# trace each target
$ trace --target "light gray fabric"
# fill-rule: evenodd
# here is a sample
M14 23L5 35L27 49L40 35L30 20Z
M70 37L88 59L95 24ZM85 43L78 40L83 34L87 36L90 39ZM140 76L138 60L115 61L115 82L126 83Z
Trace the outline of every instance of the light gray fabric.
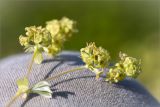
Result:
M18 107L22 106L27 107L152 107L158 107L159 105L157 101L137 82L134 80L129 80L129 79L117 84L110 84L102 80L96 81L93 73L87 70L82 70L84 71L79 71L74 73L68 74L54 81L50 82L52 85L53 95L53 99L47 99L43 97L35 95L31 95L27 100L22 99L18 99L12 106L14 107ZM4 106L16 92L17 88L15 81L19 78L25 75L27 71L28 65L31 59L31 54L21 54L9 57L1 60L0 63L0 107L4 107ZM45 58L45 59L41 65L34 64L33 66L32 73L30 77L30 81L31 85L50 76L52 76L58 73L78 67L79 65L83 65L83 63L79 57L79 53L75 52L62 52L59 57L53 59L49 58Z

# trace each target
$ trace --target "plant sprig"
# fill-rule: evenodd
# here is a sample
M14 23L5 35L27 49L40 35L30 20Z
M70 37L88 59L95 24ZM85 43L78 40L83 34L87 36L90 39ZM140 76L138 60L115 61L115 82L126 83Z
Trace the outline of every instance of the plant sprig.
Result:
M124 53L120 52L119 54L120 60L116 63L114 65L110 66L111 60L110 62L111 58L109 52L105 49L101 47L97 47L95 43L93 42L89 43L86 47L80 49L80 55L82 60L85 64L85 65L66 71L64 71L58 74L41 81L37 83L32 86L29 86L29 77L32 68L33 62L39 64L43 61L43 57L42 53L44 53L48 55L49 56L54 56L62 50L64 42L69 39L72 35L72 33L76 32L75 25L75 21L73 21L65 17L60 20L56 20L56 19L46 22L46 27L44 27L38 26L40 27L33 26L27 27L25 28L26 32L25 36L20 35L19 40L20 44L24 47L26 52L33 52L32 60L29 67L27 74L21 79L17 80L17 83L18 89L16 94L8 104L7 107L11 106L11 105L18 97L23 96L23 98L27 98L28 94L30 94L35 93L47 98L51 98L53 93L50 87L49 81L59 78L59 77L72 72L78 72L78 71L86 69L94 73L96 77L96 80L100 78L101 74L103 74L106 68L110 69L109 70L104 80L110 83L116 83L123 80L127 77L133 78L137 78L138 76L141 72L141 60L137 60L136 58L131 57Z

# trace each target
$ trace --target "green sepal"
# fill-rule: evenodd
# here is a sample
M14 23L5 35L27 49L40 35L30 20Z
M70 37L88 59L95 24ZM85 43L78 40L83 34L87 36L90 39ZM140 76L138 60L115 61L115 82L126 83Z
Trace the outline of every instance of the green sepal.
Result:
M86 68L90 70L94 73L96 74L96 79L97 81L100 77L100 75L104 72L99 70L100 69L94 68L91 66L85 65Z
M23 93L24 98L26 98L29 92L29 82L27 78L25 76L24 78L17 80L17 82L18 90L16 94L18 95Z
M34 62L38 64L42 64L41 63L43 59L42 52L41 52L37 49L35 49L34 54Z

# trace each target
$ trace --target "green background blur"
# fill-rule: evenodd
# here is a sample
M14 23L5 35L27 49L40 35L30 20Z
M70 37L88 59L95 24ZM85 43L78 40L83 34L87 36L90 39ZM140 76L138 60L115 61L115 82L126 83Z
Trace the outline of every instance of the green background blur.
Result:
M14 0L10 1L2 0L0 2L0 58L6 57L10 55L23 52L23 48L19 45L18 40L19 35L25 33L24 29L26 26L37 25L45 25L45 22L54 18L60 18L66 16L77 21L77 26L79 31L70 41L66 42L65 47L66 50L78 50L86 45L86 42L94 41L98 46L102 46L110 51L112 56L113 60L117 60L119 51L125 52L132 56L142 59L143 65L143 72L138 79L160 102L160 34L160 2L153 0L135 0L117 1L115 0L111 1L99 0L95 1L87 0L89 1L79 0L66 1L58 0L40 0L30 0L26 1L22 0Z

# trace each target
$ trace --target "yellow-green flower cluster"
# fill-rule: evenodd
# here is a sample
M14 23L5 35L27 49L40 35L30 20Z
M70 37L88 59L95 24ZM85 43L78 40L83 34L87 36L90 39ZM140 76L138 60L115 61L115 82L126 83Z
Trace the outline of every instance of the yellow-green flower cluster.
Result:
M98 79L99 75L103 72L101 71L100 70L107 67L108 67L109 62L110 58L110 56L108 52L108 51L101 47L96 47L95 43L89 43L86 47L81 49L80 51L81 53L81 57L83 61L84 62L85 62L87 68L94 72L94 74L95 72Z
M119 52L121 53L119 54L121 61L120 59L119 63L117 63L114 67L110 68L109 73L108 71L106 81L108 81L112 83L116 83L123 80L127 77L136 78L141 72L141 61L136 59L137 58L129 57L127 54Z
M123 67L125 70L125 74L129 77L136 78L141 72L141 60L137 60L136 58L130 57L125 54L125 56L123 55L121 55L123 53L120 53L121 58L120 56L121 60L121 62L123 66Z
M87 65L90 67L97 68L104 68L108 66L110 58L110 56L108 52L108 51L101 47L96 47L95 43L88 43L86 47L81 49L80 51L81 53L81 57L82 59L86 64Z
M129 57L127 54L123 53L120 52L119 57L120 55L120 61L113 66L109 66L110 56L108 52L108 51L101 47L98 47L94 44L96 43L88 43L86 47L81 49L80 51L81 53L81 57L84 63L85 63L85 67L87 68L96 74L96 78L97 80L104 71L104 68L108 68L110 70L107 72L106 81L107 81L111 83L116 83L123 80L127 77L135 78L140 74L141 70L141 65L140 60L135 59L137 58Z
M114 82L112 83L116 83L125 79L126 75L124 70L118 62L115 66L115 67L109 69L109 73L108 71L106 81L110 82L110 83Z
M40 27L42 26L35 27L37 26L29 26L31 27L27 27L25 28L26 32L26 36L24 36L20 35L19 40L21 45L25 47L27 53L28 52L34 52L34 61L39 64L39 62L40 64L43 58L42 57L42 52L44 52L45 51L46 53L46 49L52 45L52 38L50 32L45 28Z
M49 32L50 31L51 34L54 39L55 42L60 42L60 43L64 42L73 35L71 34L77 31L75 28L76 22L72 20L68 19L70 18L64 17L60 20L55 19L47 22L46 23L46 28Z
M26 32L26 36L24 36L20 35L19 40L21 45L25 47L26 49L26 51L34 51L34 48L38 47L37 48L40 50L42 50L43 47L47 47L51 44L51 40L52 38L49 31L44 28L43 29L40 25L39 27L33 26L29 26L31 27L27 27L25 28ZM34 47L35 45L36 47Z
M47 55L54 56L59 52L60 52L62 48L64 43L72 34L75 30L75 22L65 17L60 20L54 20L47 22L47 23L46 27L42 28L44 27L38 26L39 27L33 26L27 27L25 28L26 32L26 36L20 35L19 40L20 44L25 47L26 52L34 52L34 62L39 64L43 61L42 52L45 52Z

